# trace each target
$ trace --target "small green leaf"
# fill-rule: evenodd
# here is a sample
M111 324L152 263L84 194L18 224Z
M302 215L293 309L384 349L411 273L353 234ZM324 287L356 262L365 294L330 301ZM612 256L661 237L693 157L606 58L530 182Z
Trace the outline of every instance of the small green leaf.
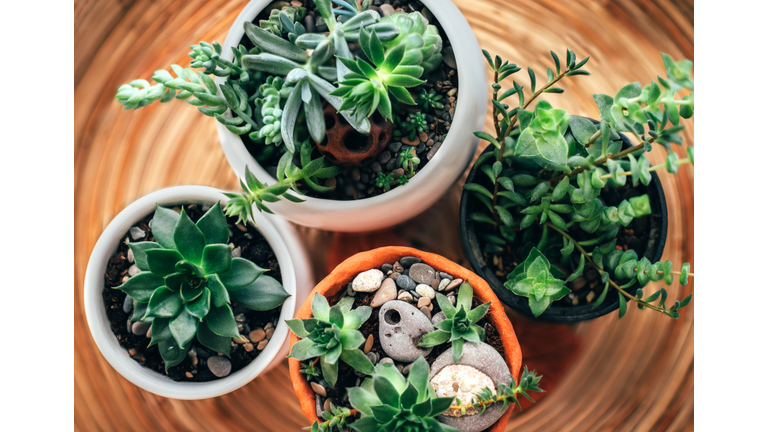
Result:
M212 332L220 336L227 337L240 337L232 310L228 305L223 305L225 306L211 308L206 318L208 325Z
M154 291L149 301L147 310L145 317L173 318L181 312L183 304L182 300L178 293L171 290L167 287L163 286Z
M229 237L229 229L223 212L219 202L216 202L198 221L196 225L204 235L206 245L217 244L227 244Z
M174 229L180 217L179 213L175 212L174 210L156 205L155 213L151 222L151 231L157 242L163 247L167 249L175 249L174 236Z
M176 341L171 339L171 340L162 341L158 345L159 352L163 360L166 372L170 368L176 366L186 359L190 347L182 348Z
M468 183L463 186L463 189L482 194L492 199L493 198L493 194L484 187L478 184L474 183Z
M340 357L342 361L357 370L368 375L373 374L374 370L374 366L364 353L358 349L354 349L352 350L342 350Z
M252 310L261 311L266 311L274 309L284 303L286 299L290 296L279 282L270 276L263 275L257 279L251 284L239 290L231 292L232 298L239 304Z
M208 277L208 281L207 286L211 293L211 297L214 307L222 307L230 302L230 297L228 291L219 278L219 275L213 275Z
M207 320L205 320L198 326L197 338L200 343L206 348L216 353L221 353L229 356L230 350L231 338L217 335L212 331L208 325Z
M244 258L237 257L231 259L231 269L228 271L220 273L218 275L221 281L228 290L235 291L251 284L266 271L250 261Z
M130 278L123 284L115 288L123 291L133 299L140 303L147 303L150 299L155 289L163 285L163 278L148 272L142 272Z
M201 291L201 295L196 300L192 302L188 302L185 306L188 312L195 317L201 321L208 313L210 309L211 305L211 291L207 288L202 289L197 291Z
M229 246L225 244L210 244L204 247L202 255L202 266L206 273L207 274L212 274L228 272L232 267L232 253Z
M178 315L170 321L169 326L172 334L175 340L180 346L188 348L190 343L197 332L199 320L189 313L186 309L182 309Z
M150 249L146 251L146 261L150 271L154 274L163 277L176 272L175 264L184 258L175 250L169 249Z
M130 243L129 241L128 245L133 253L135 263L141 271L149 271L150 269L148 263L147 264L146 251L162 247L159 244L154 242L144 242Z
M174 243L177 250L185 259L197 264L201 263L203 249L205 246L205 237L201 230L194 224L184 210L183 208L181 214L174 229L173 236Z

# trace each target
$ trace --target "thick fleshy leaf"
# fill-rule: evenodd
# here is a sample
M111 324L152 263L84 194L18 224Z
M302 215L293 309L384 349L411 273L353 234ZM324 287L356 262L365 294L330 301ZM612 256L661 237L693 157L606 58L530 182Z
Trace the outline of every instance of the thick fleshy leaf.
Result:
M279 282L270 276L262 275L251 284L239 290L231 291L231 297L240 305L252 310L261 311L266 311L274 309L284 303L286 299L290 296Z
M314 317L322 321L329 321L329 315L330 307L327 301L323 296L318 293L316 293L313 298L311 305L311 307Z
M244 24L246 36L258 47L263 51L289 59L300 63L304 63L309 59L305 49L299 48L292 43L268 31L264 30L250 22Z
M441 398L436 398L432 399L432 410L430 414L431 416L435 416L449 409L452 403L454 398L450 397L443 397Z
M380 405L381 402L376 395L360 387L352 387L347 390L351 406L366 415L372 415L371 406Z
M212 302L215 307L220 307L225 305L230 302L230 298L229 294L227 290L220 280L218 275L213 275L208 278L207 286L211 292L211 298Z
M202 289L193 287L188 283L183 283L181 287L180 292L182 300L186 303L191 302L195 300L201 296L203 292Z
M186 309L183 309L175 318L171 319L169 326L173 337L180 346L188 348L190 343L197 332L199 320L187 312Z
M429 366L428 362L423 357L419 357L412 365L408 375L408 382L412 383L419 392L419 401L424 400L428 395L427 388L428 386Z
M374 375L383 377L394 386L395 390L399 393L405 390L407 384L405 379L399 371L395 367L393 364L385 363L378 363L375 367Z
M490 302L487 302L468 312L467 317L471 322L473 324L480 320L488 311L490 306Z
M423 401L413 406L412 411L417 416L424 418L429 416L432 411L432 398Z
M163 278L149 272L142 272L130 278L123 284L115 288L123 291L136 301L141 303L145 303L149 301L155 289L163 285Z
M335 306L330 308L329 313L329 322L336 325L340 328L343 328L344 322L343 312L341 310L339 306Z
M386 424L392 420L394 416L398 414L399 410L393 406L385 405L376 405L370 407L374 418L381 424Z
M295 343L292 347L288 357L301 361L309 359L314 357L310 351L315 344L312 340L305 338Z
M380 68L384 73L388 73L395 69L400 63L405 53L405 44L398 44L393 48L388 51L386 55L383 63Z
M212 244L204 247L203 251L201 264L206 274L222 273L227 272L232 268L232 254L229 246L225 244Z
M156 205L155 213L151 222L151 230L156 242L166 249L175 249L174 236L174 230L180 215L174 210Z
M343 314L348 314L352 307L354 303L355 299L354 297L347 297L338 301L336 305L339 306L340 309Z
M341 340L342 348L345 350L354 350L360 347L366 340L364 336L359 331L353 330L342 330Z
M362 306L350 311L344 315L344 324L343 329L357 329L365 322L369 319L372 312L372 309L368 306Z
M132 250L134 257L134 261L138 268L142 271L149 271L150 269L148 263L147 264L146 251L149 250L158 248L162 247L158 243L152 242L139 242L135 243L128 243L129 248Z
M228 290L235 291L243 288L251 284L266 271L250 261L244 258L237 257L231 259L231 270L224 272L218 274L220 280Z
M441 330L437 330L424 335L419 342L419 346L424 347L433 347L441 344L446 342L450 339L451 333Z
M377 395L383 403L392 407L399 407L399 393L391 382L387 379L381 376L374 376L373 381L373 385Z
M545 297L540 300L536 300L535 296L529 296L529 306L534 316L537 317L541 315L549 306L552 300L548 297Z
M463 282L460 287L457 298L456 307L458 309L463 306L464 310L469 311L471 307L473 294L473 290L471 286L468 282Z
M440 293L436 293L436 299L441 309L449 320L452 319L456 312L455 307L451 303L446 296Z
M460 360L463 353L463 349L464 341L463 339L457 339L452 342L452 357L454 362L458 362Z
M164 286L162 286L154 291L149 301L147 311L145 317L151 317L172 318L178 315L183 308L183 302L178 292L175 292Z
M163 277L176 272L175 264L182 260L183 258L176 250L168 249L150 249L146 251L146 261L151 272L159 276L163 276Z
M197 338L200 343L206 348L214 352L223 354L229 356L230 350L231 338L217 335L210 329L205 319L198 327Z
M147 309L148 303L143 303L135 302L131 316L129 319L132 322L138 321L143 322L153 322L154 318L144 318Z
M169 325L171 319L167 318L156 318L152 320L151 329L151 340L149 346L151 346L163 341L172 340L173 337L171 333Z
M409 91L404 88L405 87L389 85L388 90L396 99L403 103L411 105L415 105L415 102L409 92Z
M225 306L211 308L206 318L209 328L217 335L225 337L238 337L240 336L232 310L228 305L223 305Z
M297 337L301 338L305 338L310 334L305 328L304 323L302 319L290 319L285 321L289 328Z
M195 225L183 209L174 230L173 237L176 249L185 259L199 265L201 261L203 249L205 246L205 237L201 230Z
M222 210L219 202L216 202L198 221L196 224L204 235L206 245L217 244L226 244L229 239L229 230L226 219Z
M325 355L320 357L321 370L323 377L328 384L333 387L336 383L338 376L338 362L331 364L325 361Z
M355 369L369 375L374 373L374 366L365 354L357 348L352 350L342 350L340 357L342 361Z
M174 340L161 341L158 345L159 352L163 360L166 372L170 368L180 364L187 356L190 346L183 348Z
M197 276L199 278L203 278L206 276L204 270L198 265L187 260L183 260L176 263L176 268L179 272L183 272Z
M351 428L359 432L364 432L377 430L380 426L379 422L373 417L371 412L370 416L364 416L350 425Z
M294 129L301 106L301 86L296 86L291 92L283 109L283 116L281 124L281 133L287 149L289 152L294 153L296 148L293 135Z
M211 294L209 288L204 288L201 295L194 301L185 305L186 308L189 313L200 320L202 320L208 313L210 309L211 305Z
M328 351L324 356L327 363L332 364L337 363L340 356L343 350L341 344L338 343L330 349Z

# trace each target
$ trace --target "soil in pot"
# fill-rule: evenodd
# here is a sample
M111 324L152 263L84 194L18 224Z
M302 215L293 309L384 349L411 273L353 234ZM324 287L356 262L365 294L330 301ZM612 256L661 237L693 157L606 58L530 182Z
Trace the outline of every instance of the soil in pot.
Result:
M321 180L321 186L334 188L327 192L319 192L299 184L308 196L336 200L355 200L380 195L407 182L408 177L399 159L401 153L413 149L420 162L414 168L414 174L424 168L438 151L449 131L454 116L458 94L458 74L451 44L440 24L434 16L419 0L372 0L370 9L377 11L382 17L394 12L421 13L432 25L436 26L443 40L443 60L438 67L427 76L423 77L427 82L420 86L408 89L417 105L400 104L393 100L394 132L380 153L371 155L362 162L363 166L340 167L340 172L334 177ZM286 150L284 145L268 145L254 141L246 134L240 136L249 153L274 177L280 158ZM316 25L321 17L313 1L301 0L290 2L294 6L302 5L308 9L303 24L308 32L327 32L327 27ZM409 114L423 114L429 130L413 135L405 128ZM279 1L271 4L260 13L252 22L258 25L261 20L267 20L272 9L281 8L289 2ZM441 97L438 105L422 105L419 95L423 92L429 93L435 91L435 97ZM353 55L366 59L358 43L348 43ZM391 178L389 187L382 187L376 183L380 173ZM336 122L344 120L338 115L334 121L325 116L327 125L339 126ZM384 120L377 111L371 121L376 124L383 124ZM249 49L254 47L252 43L245 35L240 43ZM313 142L312 159L322 156ZM294 162L301 167L298 149ZM300 132L300 140L309 139L307 134ZM262 74L262 82L267 79L267 74ZM300 127L303 120L300 115L298 122ZM347 148L354 146L347 141ZM326 159L333 161L327 154Z
M362 306L372 306L372 312L370 318L360 326L359 330L367 340L360 348L374 365L383 362L392 363L406 378L413 360L400 361L399 356L408 354L396 353L396 349L382 345L390 342L380 338L380 326L393 326L412 319L398 314L394 321L389 321L386 312L383 323L380 318L382 308L389 310L394 307L393 303L405 302L407 311L413 311L417 319L430 324L446 318L435 298L435 293L443 294L455 305L458 289L463 281L443 272L434 270L434 278L427 284L418 284L408 275L415 265L421 266L421 282L427 282L423 276L432 268L414 257L404 257L400 261L383 265L379 268L385 280L375 292L356 292L351 279L337 295L327 298L331 306L348 297L354 297L353 309ZM315 393L317 416L322 418L322 411L330 411L330 403L352 409L345 389L360 386L365 376L340 360L337 383L332 388L322 377L322 373L315 376L305 375ZM487 316L476 323L486 331L486 338L484 342L499 353L498 359L506 371L505 353L499 333ZM424 357L431 366L442 354L451 349L451 343L447 342L436 346ZM312 364L320 370L316 359L302 362L302 366ZM479 307L480 303L476 297L472 300L472 308ZM414 344L421 337L416 336ZM382 332L387 339L387 332ZM430 331L436 330L430 326ZM409 334L407 329L402 331Z
M231 304L241 333L251 340L245 344L231 344L230 358L224 357L203 347L195 341L188 357L180 364L171 368L166 372L157 344L147 348L150 339L147 335L150 325L138 322L129 323L132 314L133 300L122 291L114 289L139 271L133 262L133 256L126 242L155 241L149 226L154 214L150 214L131 228L108 263L105 275L105 285L102 295L112 331L122 347L128 350L131 357L142 365L161 374L165 374L176 381L204 382L217 379L242 369L252 362L266 346L278 322L282 306L266 312L258 312ZM279 264L275 254L266 240L255 228L249 225L236 224L237 218L227 217L230 230L229 242L233 247L233 255L248 259L260 267L269 270L267 274L282 282ZM185 211L194 222L201 218L210 206L192 205L184 205ZM218 358L213 363L210 358ZM212 367L218 375L214 374Z

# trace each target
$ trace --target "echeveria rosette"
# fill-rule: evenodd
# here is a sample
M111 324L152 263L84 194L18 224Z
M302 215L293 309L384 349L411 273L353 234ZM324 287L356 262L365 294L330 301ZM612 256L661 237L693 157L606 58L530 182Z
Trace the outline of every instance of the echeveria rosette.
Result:
M262 273L266 271L245 258L232 258L231 249L228 245L229 229L221 206L217 202L197 223L193 223L183 208L180 214L171 209L157 205L151 224L151 230L156 242L127 243L134 255L136 265L142 271L117 288L127 293L136 303L131 321L151 322L151 345L157 344L167 369L183 361L195 337L205 348L229 355L231 338L240 337L230 304L233 299L240 305L253 310L266 311L280 306L289 296L280 283Z
M286 321L292 332L302 339L293 345L288 357L301 361L313 358L319 357L323 378L333 387L338 379L338 361L342 361L360 372L370 375L374 370L372 363L359 348L365 341L365 337L357 329L371 316L371 309L368 305L352 309L354 298L350 297L341 300L331 308L324 296L316 293L312 300L313 319L294 319Z
M484 342L486 335L484 329L476 323L488 313L490 302L485 303L471 310L473 290L470 284L465 282L460 286L455 308L444 294L436 293L438 303L447 319L434 324L436 330L424 336L418 346L427 347L433 347L446 342L452 342L452 357L454 362L458 362L462 355L465 341L479 343Z
M520 127L522 132L515 147L515 156L529 158L544 167L560 171L571 171L567 165L569 154L569 147L564 135L568 128L570 116L564 109L554 109L547 101L539 101L533 113L523 112L520 116Z
M402 375L392 364L382 363L377 364L372 377L364 380L361 386L348 389L350 404L361 413L361 418L349 426L353 429L360 432L409 431L432 432L459 432L454 428L441 423L434 418L449 409L453 401L452 397L437 397L429 381L429 363L421 356L412 364L407 380Z
M514 293L521 296L529 298L529 307L536 318L543 313L553 301L560 300L572 291L565 286L565 281L553 276L551 269L553 269L548 260L537 248L532 248L526 261L522 264L517 266L515 270L508 275L508 280L504 285Z
M408 57L415 56L410 52L418 51L422 60L417 64L423 68L423 75L432 71L442 62L442 55L443 41L436 26L430 25L427 19L419 12L406 13L398 12L382 18L379 25L383 26L394 25L398 30L397 37L383 42L385 49L389 49L399 45L405 46ZM379 33L378 29L374 30Z

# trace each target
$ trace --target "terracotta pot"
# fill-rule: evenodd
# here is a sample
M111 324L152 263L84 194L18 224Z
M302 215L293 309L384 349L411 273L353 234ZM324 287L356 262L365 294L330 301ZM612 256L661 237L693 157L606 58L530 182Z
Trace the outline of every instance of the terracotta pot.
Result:
M521 349L514 331L501 303L485 280L469 270L441 256L407 247L394 247L390 246L359 253L347 259L339 265L315 287L296 314L296 318L307 319L312 317L311 300L317 292L326 297L331 305L336 303L348 284L359 273L374 268L380 268L383 263L392 263L406 256L414 256L439 271L445 272L469 282L474 290L474 296L480 303L491 302L488 317L499 333L505 351L504 356L513 377L518 381L522 362ZM315 404L315 394L306 379L300 372L300 361L289 359L290 374L294 389L299 399L302 409L310 424L317 420ZM511 407L488 431L492 432L503 432L512 411ZM300 339L291 333L290 343L291 347Z

